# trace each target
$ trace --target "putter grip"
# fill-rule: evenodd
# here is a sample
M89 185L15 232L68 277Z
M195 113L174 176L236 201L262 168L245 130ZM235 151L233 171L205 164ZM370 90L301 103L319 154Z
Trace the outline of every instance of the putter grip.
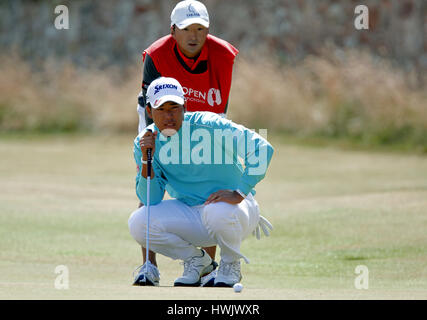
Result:
M150 177L151 179L151 169L152 153L152 149L150 148L148 149L147 150L147 177ZM151 129L147 129L147 131L152 132L152 130Z

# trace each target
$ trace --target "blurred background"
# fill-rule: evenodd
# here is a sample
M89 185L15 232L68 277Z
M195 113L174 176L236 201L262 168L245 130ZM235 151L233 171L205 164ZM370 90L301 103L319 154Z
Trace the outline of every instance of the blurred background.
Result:
M228 117L252 129L268 129L268 139L276 150L266 179L255 187L262 212L275 226L271 238L261 241L250 238L243 243L242 251L251 259L251 264L242 266L245 288L240 297L247 299L425 299L427 295L427 213L427 38L427 0L204 0L211 18L211 33L230 42L240 50L234 68ZM183 269L177 263L158 254L163 288L154 291L131 287L133 270L141 263L141 249L128 234L127 219L139 204L135 194L135 163L133 157L133 140L137 133L137 96L141 89L142 69L142 51L158 38L169 33L170 14L177 1L155 0L0 0L0 299L226 299L237 299L233 291L172 290L168 287ZM55 290L56 268L59 264L70 268L70 290ZM369 7L369 30L355 29L355 7L361 3ZM369 266L369 290L355 290L355 268L359 265ZM69 29L57 30L55 8L65 4L69 10Z
M427 92L426 88L427 50L427 2L422 0L368 0L364 1L306 0L205 0L211 19L210 33L229 41L240 50L234 69L228 117L251 128L265 128L282 136L302 138L341 139L369 146L397 145L427 153ZM126 1L106 0L1 0L0 6L0 133L28 132L45 133L72 132L137 134L136 102L141 85L142 71L141 52L154 41L169 32L170 14L177 1L131 0ZM357 16L353 10L359 3L369 7L369 30L355 30L354 21ZM56 5L67 5L69 12L69 30L57 30L54 25Z

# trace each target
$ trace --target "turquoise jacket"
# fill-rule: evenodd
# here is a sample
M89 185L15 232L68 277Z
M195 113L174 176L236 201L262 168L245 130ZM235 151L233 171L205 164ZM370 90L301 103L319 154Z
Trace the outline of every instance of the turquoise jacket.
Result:
M202 205L212 193L223 189L238 190L244 194L255 193L254 187L264 177L274 151L272 146L259 134L211 112L185 113L182 126L178 132L170 137L165 137L159 132L157 136L155 150L152 163L155 176L150 180L150 204L155 205L163 200L165 189L172 198L176 198L189 206ZM134 139L134 156L138 170L136 178L136 194L143 204L147 204L147 179L141 175L142 163L142 153L138 142L148 129L159 131L153 122Z

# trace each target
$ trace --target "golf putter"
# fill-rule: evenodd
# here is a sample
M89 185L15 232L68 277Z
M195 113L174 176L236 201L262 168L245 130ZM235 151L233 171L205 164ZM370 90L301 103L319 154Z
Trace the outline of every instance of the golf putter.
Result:
M149 234L150 212L150 189L151 175L152 149L150 148L151 149L147 149L147 197L146 210L147 214L146 227L146 250L145 276L144 278L146 284L147 282L148 266L150 262L149 259ZM148 129L147 130L147 131L152 132L152 130Z

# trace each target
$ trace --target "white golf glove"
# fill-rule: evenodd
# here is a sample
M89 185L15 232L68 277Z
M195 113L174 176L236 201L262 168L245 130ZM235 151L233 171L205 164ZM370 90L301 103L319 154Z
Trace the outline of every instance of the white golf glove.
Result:
M259 223L258 224L252 234L255 235L258 240L262 239L261 238L261 234L260 230L261 228L265 236L269 236L270 234L269 228L271 230L273 230L273 227L271 223L264 217L260 215Z

